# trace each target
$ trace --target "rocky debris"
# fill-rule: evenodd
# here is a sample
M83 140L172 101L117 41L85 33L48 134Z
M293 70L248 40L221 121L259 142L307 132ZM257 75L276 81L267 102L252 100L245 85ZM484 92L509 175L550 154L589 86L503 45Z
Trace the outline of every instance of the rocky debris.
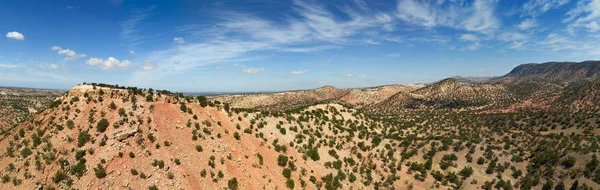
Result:
M135 129L120 129L122 130L118 130L114 133L113 138L114 139L119 140L117 141L122 141L134 135L138 131Z

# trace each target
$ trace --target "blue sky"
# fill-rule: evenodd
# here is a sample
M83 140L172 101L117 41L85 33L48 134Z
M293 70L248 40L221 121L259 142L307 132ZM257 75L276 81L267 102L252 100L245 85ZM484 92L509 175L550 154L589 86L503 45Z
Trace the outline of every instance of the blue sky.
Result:
M597 60L600 53L600 0L474 0L409 0L387 1L357 0L317 1L303 0L281 1L260 0L238 1L129 1L125 0L91 1L3 1L0 6L0 32L4 35L0 42L0 86L13 86L66 89L83 82L97 82L190 92L213 91L233 92L250 91L271 91L313 88L330 84L339 88L431 82L455 75L470 76L497 76L505 74L518 64L537 62Z

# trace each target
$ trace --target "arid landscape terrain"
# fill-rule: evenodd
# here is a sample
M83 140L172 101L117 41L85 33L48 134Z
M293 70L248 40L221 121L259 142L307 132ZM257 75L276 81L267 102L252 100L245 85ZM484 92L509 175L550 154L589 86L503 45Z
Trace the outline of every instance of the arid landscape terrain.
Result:
M115 190L425 190L463 189L468 190L600 190L600 0L204 0L0 0L0 190Z
M34 89L28 88L16 88L0 87L0 111L0 133L10 129L20 123L28 119L47 108L51 102L63 94L63 91L57 90Z
M1 189L596 189L600 188L600 162L597 155L600 133L600 62L589 61L580 63L567 62L520 65L504 76L468 81L450 78L429 84L384 86L356 89L340 89L330 86L315 89L261 94L192 97L164 90L144 89L96 83L85 83L72 88L54 100L55 91L31 91L11 89L1 91L4 99L24 101L11 109L31 108L27 115L6 114L18 120L1 120L5 122L22 122L5 130L0 140ZM32 110L43 110L37 114Z

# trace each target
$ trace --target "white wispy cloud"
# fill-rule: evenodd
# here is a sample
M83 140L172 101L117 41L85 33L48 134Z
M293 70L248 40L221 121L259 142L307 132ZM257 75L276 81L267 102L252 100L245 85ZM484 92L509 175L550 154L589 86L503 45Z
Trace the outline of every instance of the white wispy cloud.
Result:
M370 44L375 45L380 45L380 42L374 41L373 39L369 39L364 42Z
M145 71L151 71L156 69L157 65L152 63L148 61L143 65L142 70Z
M86 54L78 54L74 51L69 49L64 49L58 46L53 46L52 45L51 50L56 51L58 55L62 55L67 56L63 59L68 60L76 60L80 58L86 57Z
M290 72L290 74L295 75L301 75L306 73L307 72L309 71L306 69L302 69L304 70L294 71Z
M8 32L6 35L7 38L9 38L17 40L24 40L25 38L23 34L22 33L15 31L11 31L13 32Z
M109 57L109 58L105 60L100 58L91 58L85 62L87 63L86 64L97 67L103 70L108 70L122 68L127 68L132 66L132 64L130 61L126 60L121 61L113 57Z
M242 70L244 73L251 74L257 74L264 71L264 68L255 68L249 67L251 68L247 68Z
M584 26L588 29L589 32L595 32L599 30L600 28L600 26L596 23L598 22L593 21L589 23Z
M244 41L232 41L215 40L205 43L188 43L165 50L154 52L148 57L148 60L159 65L169 65L173 66L168 70L163 69L157 77L172 72L182 71L198 67L234 60L240 58L245 54L252 51L265 50L275 48L271 44L262 42ZM199 55L205 55L203 56L197 56ZM170 64L172 63L178 63L176 64Z
M518 49L524 46L527 42L528 41L513 41L511 45L508 47L511 49Z
M66 73L62 72L66 67L61 64L57 64L41 62L35 62L34 64L38 66L33 66L26 64L0 64L0 73L0 81L9 81L28 82L40 84L55 83L62 83L66 82L73 83L82 81L76 77L70 76Z
M121 23L122 32L121 30L121 36L125 44L134 47L143 42L144 36L140 34L139 24L150 16L155 8L155 6L151 6L143 9L136 9L131 12L129 18Z
M137 53L133 50L131 50L130 49L129 54L133 55Z
M393 36L387 35L389 36L384 36L382 39L386 41L400 43L407 43L412 44L416 43L423 44L435 43L441 45L446 45L451 39L451 38L447 36L437 35L428 35L415 37L397 36Z
M590 36L586 38L577 38L574 36L567 33L549 33L546 37L542 39L537 42L537 47L544 50L557 51L561 51L570 52L572 56L578 57L587 55L596 57L596 56L600 55L600 50L597 44L600 44L600 36Z
M481 46L479 42L475 42L465 48L461 49L464 50L468 50L472 51L480 49Z
M518 25L519 29L523 30L527 30L537 27L538 25L537 21L535 19L529 18L531 19L526 19L524 20Z
M576 6L566 13L567 18L565 18L562 22L569 23L567 29L569 33L573 34L577 28L584 27L590 32L595 32L598 30L598 26L597 21L600 22L600 0L583 0L578 2Z
M303 24L309 27L313 32L310 33L312 37L321 40L336 42L343 42L347 41L346 37L355 35L366 29L373 28L380 28L392 21L392 17L386 13L376 12L361 13L361 11L347 7L340 8L340 11L350 18L348 21L342 21L336 20L333 13L318 4L313 4L299 0L294 0L294 9L302 18L301 20Z
M336 76L351 78L365 78L368 76L364 74L356 74L348 73L345 73L341 74L333 75Z
M320 46L315 46L297 47L284 47L278 48L275 50L286 52L305 53L315 52L319 52L327 50L336 49L342 48L340 47L342 46L334 45L324 45Z
M577 43L573 41L567 37L559 34L557 33L549 33L545 39L539 42L540 45L543 45L549 48L554 51L566 50L568 49L572 50L574 49L578 49Z
M476 35L470 34L463 34L459 36L459 39L465 41L479 41L479 39Z
M261 72L263 72L266 70L263 68L258 68L248 67L242 64L237 63L233 65L236 67L239 67L243 73L250 74L257 74Z
M497 39L504 42L511 42L508 44L506 44L506 47L510 49L523 49L525 44L530 40L533 39L535 40L535 36L533 37L528 33L524 33L519 31L515 30L508 30L502 31L502 33L497 36Z
M393 54L388 54L387 57L396 58L400 56L400 53L391 53Z
M444 26L463 30L484 33L492 33L501 26L499 19L494 15L497 1L495 0L476 0L472 3L468 4L460 1L428 1L406 0L400 0L397 5L396 12L397 10L396 16L400 19L410 24L431 28L429 27Z
M458 50L463 51L467 50L472 51L477 50L481 48L480 40L482 40L477 35L471 34L463 34L459 36L458 39L462 41L468 42L471 44L467 46L460 49Z
M281 44L302 43L313 41L322 41L338 43L342 43L350 41L347 37L356 35L369 29L380 28L387 24L391 23L393 20L389 14L370 10L360 10L354 9L348 6L341 7L337 10L341 12L351 19L340 21L331 11L324 8L321 4L308 2L299 0L293 0L293 11L300 17L290 17L285 19L286 24L278 24L274 22L257 17L251 14L247 14L236 12L226 12L222 18L227 21L218 25L222 27L213 31L221 31L227 33L244 34L251 39Z
M181 44L185 43L184 39L181 37L176 37L172 40L176 43Z
M498 15L499 0L475 0L471 1L449 0L422 1L416 0L399 0L393 10L374 10L368 1L354 1L349 4L326 6L317 2L293 0L291 12L281 19L272 20L255 14L238 11L225 11L219 14L215 23L209 27L196 25L179 27L176 32L186 38L174 37L174 42L165 48L144 54L143 59L157 64L155 69L145 72L138 70L132 76L131 80L147 82L191 69L222 63L232 63L265 52L308 53L326 51L364 43L376 45L392 42L414 44L418 43L440 45L440 49L464 51L501 46L508 49L527 49L539 51L578 50L586 51L590 49L570 47L577 42L571 39L560 40L565 37L561 35L546 37L548 28L539 26L546 22L537 16L565 5L564 1L554 0L530 0L522 7L514 9L517 19L503 24ZM600 0L585 0L567 14L563 22L573 25L575 29L584 29L589 32L600 31L597 18L600 18L600 11L594 12L595 3ZM243 73L259 73L265 71L255 67L240 69ZM436 28L442 28L452 30L451 34L439 33ZM387 32L396 30L396 25L409 32ZM382 56L397 57L398 53ZM281 74L292 75L290 71Z
M65 65L61 64L50 63L44 62L37 62L35 63L39 66L38 67L45 69L55 70L60 69L66 69L67 67Z
M524 4L523 5L522 10L521 8L522 15L533 16L538 16L552 9L556 9L568 3L570 1L568 0L530 0Z
M302 75L308 72L308 70L306 69L302 69L304 70L300 70L288 72L283 72L282 71L281 76L287 77L290 77L300 75Z
M437 13L434 8L432 8L430 4L426 3L421 3L417 1L409 0L400 0L397 6L397 17L403 20L412 24L421 25L427 27L432 27L438 25L437 19Z
M144 72L134 73L132 77L132 83L145 83L151 80L157 80L164 76L194 68L247 58L249 53L264 51L275 51L295 53L303 53L318 52L345 47L346 45L356 42L356 36L371 30L381 30L383 26L393 22L395 18L388 14L370 9L357 0L352 6L339 6L337 11L345 15L349 19L339 20L336 15L319 3L309 3L304 1L294 0L292 16L284 18L283 22L276 22L247 13L226 11L219 15L219 22L212 27L200 27L196 26L182 27L178 32L185 33L187 39L184 44L177 44L166 49L150 52L145 59L157 64L157 69L152 72ZM173 65L173 61L180 64ZM203 39L198 42L194 39Z
M504 31L499 35L499 39L503 41L519 41L524 40L528 38L528 35L520 32L514 31L510 31L506 30L508 31Z
M500 27L500 22L498 18L496 18L494 14L495 10L497 1L495 0L475 0L472 6L474 12L469 19L463 22L464 28L469 31L474 31L484 33L488 33L493 32Z
M4 68L8 69L17 68L17 65L9 64L4 64L0 63L0 68Z

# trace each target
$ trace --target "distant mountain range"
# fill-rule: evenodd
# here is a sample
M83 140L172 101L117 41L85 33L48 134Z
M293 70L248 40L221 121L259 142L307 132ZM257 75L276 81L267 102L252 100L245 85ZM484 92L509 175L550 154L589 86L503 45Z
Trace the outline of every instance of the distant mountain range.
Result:
M570 94L564 91L571 85L585 85L600 78L600 61L585 61L580 63L574 62L551 62L539 64L524 64L516 67L506 75L497 77L466 77L456 76L425 85L391 85L368 88L340 89L330 86L309 90L294 91L271 93L217 96L216 100L231 103L233 107L272 110L284 110L301 105L308 105L325 102L335 102L377 113L388 113L394 110L407 108L418 109L430 107L441 108L465 108L476 109L493 109L508 108L517 104L521 104L526 101L543 102L548 105L550 101ZM561 98L565 100L572 98Z
M585 81L595 80L600 78L600 61L586 61L582 62L550 62L539 64L525 64L517 66L509 73L497 79L499 81L506 83L517 83L525 81L531 81L547 83L552 83L565 86L571 83Z

